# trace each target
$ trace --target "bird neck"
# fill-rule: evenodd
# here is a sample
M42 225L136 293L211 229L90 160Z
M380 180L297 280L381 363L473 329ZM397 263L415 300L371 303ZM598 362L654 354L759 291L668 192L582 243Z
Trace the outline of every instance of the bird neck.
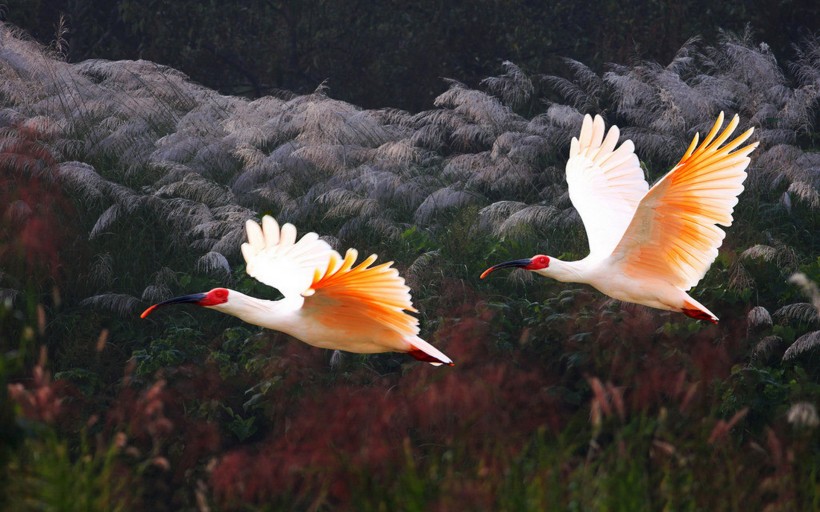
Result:
M228 302L208 307L229 315L234 316L248 323L279 331L288 331L287 326L293 317L293 313L300 308L304 299L300 297L272 301L249 296L233 290L229 290Z
M549 267L534 271L543 276L548 277L563 282L576 282L581 283L586 282L585 275L585 271L587 266L586 260L572 261L568 262L550 256Z

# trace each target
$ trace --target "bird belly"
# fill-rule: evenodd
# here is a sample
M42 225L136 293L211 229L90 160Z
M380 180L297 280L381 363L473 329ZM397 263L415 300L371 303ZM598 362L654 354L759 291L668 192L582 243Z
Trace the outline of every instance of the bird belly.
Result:
M384 327L378 323L365 321L353 322L347 321L343 318L326 318L318 319L314 317L308 316L300 322L296 322L288 328L279 329L307 344L320 348L367 354L394 351L404 352L410 349L410 345L400 333Z
M606 295L621 301L639 304L663 310L680 311L683 306L686 295L681 289L661 280L638 280L621 273L608 272L604 275L595 276L587 282Z

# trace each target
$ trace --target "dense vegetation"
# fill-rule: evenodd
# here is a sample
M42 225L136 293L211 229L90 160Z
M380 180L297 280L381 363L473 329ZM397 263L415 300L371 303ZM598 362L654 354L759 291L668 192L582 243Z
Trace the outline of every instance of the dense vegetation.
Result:
M566 76L532 76L511 62L475 89L452 80L430 110L364 109L328 97L322 88L305 95L282 92L250 101L196 85L176 70L146 61L88 61L72 64L0 25L0 144L3 168L0 207L0 432L2 504L15 510L808 510L820 508L820 365L820 250L820 157L815 126L820 88L820 39L805 38L789 65L781 65L764 43L725 34L716 44L688 41L665 66L647 61L596 72L579 61L566 61ZM741 130L753 125L760 143L720 256L693 295L723 319L718 326L607 299L587 288L534 279L522 271L480 282L477 275L491 262L543 252L575 258L587 251L583 227L567 196L563 170L570 138L578 132L583 113L599 113L635 142L650 183L675 164L696 131L708 130L720 110L741 115ZM267 213L323 235L340 250L350 246L394 260L412 287L425 335L456 361L456 368L433 368L402 355L344 356L332 366L330 353L208 311L180 308L139 320L140 309L161 298L226 285L260 297L276 294L245 276L239 254L244 221Z
M561 58L570 56L597 71L609 62L628 62L635 57L667 63L690 37L701 35L713 44L720 29L741 33L749 23L779 58L792 58L793 44L805 35L805 27L816 30L820 25L820 12L814 0L740 0L729 2L699 0L671 3L665 0L598 1L552 0L548 3L525 0L419 0L415 2L354 0L244 0L240 2L185 0L4 0L0 18L25 29L43 44L50 44L72 63L92 58L121 59L141 58L171 66L198 82L225 94L261 97L281 89L308 94L325 81L334 97L367 108L400 108L415 112L427 109L441 91L441 77L450 77L471 85L496 72L505 58L526 70L561 70Z

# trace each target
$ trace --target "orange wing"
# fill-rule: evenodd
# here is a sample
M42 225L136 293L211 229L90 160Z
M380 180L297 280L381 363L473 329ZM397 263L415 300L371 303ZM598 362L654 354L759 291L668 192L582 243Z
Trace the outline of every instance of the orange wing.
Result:
M650 189L641 201L629 226L613 253L613 258L620 259L620 266L626 274L635 278L661 279L687 291L704 276L716 256L726 233L715 225L731 226L733 209L738 201L737 197L742 191L750 154L757 146L758 142L736 149L752 135L753 129L748 130L721 148L739 123L736 115L722 133L716 137L724 118L722 111L714 126L699 146L697 134L679 163Z
M319 314L324 315L330 325L343 323L363 329L374 322L403 336L414 336L419 333L418 319L406 313L418 311L412 306L410 291L396 269L391 267L393 261L370 267L378 256L372 255L353 268L358 255L356 249L349 249L343 259L334 252L325 271L316 270L311 287L302 294L306 297L305 308L320 310Z

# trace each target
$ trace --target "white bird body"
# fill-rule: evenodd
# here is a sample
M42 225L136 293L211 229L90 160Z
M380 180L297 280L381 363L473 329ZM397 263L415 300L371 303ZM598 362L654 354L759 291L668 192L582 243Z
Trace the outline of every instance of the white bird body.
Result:
M699 146L696 135L680 162L650 189L644 178L632 142L628 140L616 149L619 131L614 125L604 137L605 126L602 118L585 116L579 139L573 138L567 168L567 178L570 199L582 218L590 246L590 254L580 261L566 262L542 255L495 265L484 272L482 278L498 268L521 267L560 281L585 283L616 299L661 309L682 312L692 317L717 323L717 317L686 292L704 276L716 256L725 234L716 224L731 226L733 209L742 190L750 154L757 146L757 142L737 149L752 133L752 128L723 146L739 122L736 115L723 132L717 135L724 121L722 112L712 129Z
M563 282L572 282L590 285L605 295L622 301L636 303L663 310L678 311L695 308L700 309L714 317L714 315L684 291L659 278L651 278L638 280L618 271L618 261L612 257L601 260L593 260L585 259L577 261L567 262L554 258L550 258L549 268L534 270L537 274Z
M418 319L407 313L414 312L409 289L390 262L371 267L377 256L372 255L354 267L358 252L349 248L344 258L314 233L307 233L297 243L295 226L287 223L280 228L272 217L264 216L262 226L250 220L245 224L249 241L241 246L248 274L266 284L280 290L285 298L273 301L255 298L233 290L218 288L205 293L182 296L151 306L142 314L143 318L158 307L170 304L193 303L237 317L248 323L288 334L312 346L358 353L405 352L418 359L436 365L453 363L446 355L419 337Z
M287 334L315 347L334 350L339 349L354 353L409 352L415 338L407 339L395 336L392 330L376 323L367 330L367 335L362 335L363 328L354 329L344 325L336 325L333 318L303 307L304 300L299 298L286 298L279 300L265 300L252 297L230 290L230 302L215 305L208 308L239 318L248 323Z

